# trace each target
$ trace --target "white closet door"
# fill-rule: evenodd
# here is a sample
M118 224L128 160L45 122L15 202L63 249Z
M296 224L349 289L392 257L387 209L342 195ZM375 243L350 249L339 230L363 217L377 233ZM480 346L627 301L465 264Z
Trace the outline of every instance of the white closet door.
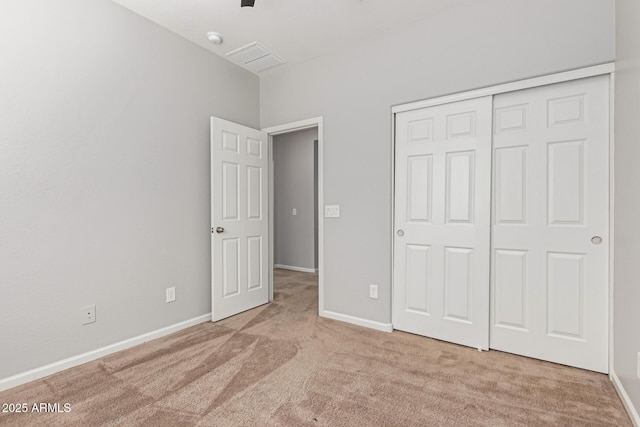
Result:
M492 101L490 96L476 99L396 114L394 277L393 298L393 326L397 329L487 350L489 342L489 292L491 145Z
M608 372L608 247L609 177L608 166L609 112L608 75L498 95L494 100L494 146L492 261L491 348L601 372Z

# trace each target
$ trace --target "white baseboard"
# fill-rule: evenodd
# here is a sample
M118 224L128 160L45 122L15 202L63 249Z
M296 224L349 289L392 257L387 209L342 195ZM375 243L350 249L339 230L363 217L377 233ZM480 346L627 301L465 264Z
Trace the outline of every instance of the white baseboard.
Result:
M274 269L276 268L289 270L301 272L312 273L317 273L319 269L291 266L279 264L274 264Z
M206 322L211 320L211 313L209 313L172 325L106 346L59 361L2 379L0 379L0 392L59 372L97 359L144 343L170 334L195 325Z
M392 324L388 323L384 323L373 321L339 313L323 310L320 314L320 316L353 324L377 330L385 332L392 332L393 328Z
M615 389L620 397L625 408L631 419L631 420L635 427L640 427L640 418L638 413L626 391L623 386L619 378L612 369L610 373L610 378L613 384Z

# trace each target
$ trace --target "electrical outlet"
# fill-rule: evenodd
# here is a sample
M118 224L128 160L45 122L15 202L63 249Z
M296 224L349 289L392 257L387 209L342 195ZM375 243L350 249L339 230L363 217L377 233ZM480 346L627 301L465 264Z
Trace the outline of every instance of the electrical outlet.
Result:
M297 215L297 210L298 209L294 208L292 210L292 215L295 216Z
M82 323L83 325L93 323L96 321L96 307L97 306L93 305L91 306L87 306L82 308Z
M369 297L372 299L378 299L378 285L372 284L370 284L369 287Z
M171 288L166 288L166 301L167 303L174 302L176 299L176 294L175 287L169 287Z

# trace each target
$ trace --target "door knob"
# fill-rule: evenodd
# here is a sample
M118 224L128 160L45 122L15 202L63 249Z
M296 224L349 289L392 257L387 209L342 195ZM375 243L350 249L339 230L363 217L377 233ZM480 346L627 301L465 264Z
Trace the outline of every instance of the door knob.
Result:
M222 227L218 227L215 229L216 233L222 233L226 230Z
M603 240L600 236L594 236L591 238L591 242L594 244L601 244Z
M401 237L404 236L404 231L401 229L397 231L397 235Z

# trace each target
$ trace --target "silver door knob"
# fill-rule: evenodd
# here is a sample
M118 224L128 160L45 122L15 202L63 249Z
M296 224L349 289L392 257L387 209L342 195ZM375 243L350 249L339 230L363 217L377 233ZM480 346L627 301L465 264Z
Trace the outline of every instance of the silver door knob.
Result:
M404 236L404 231L401 229L397 231L397 235L401 237Z
M601 244L603 240L600 236L594 236L591 238L591 242L594 244Z
M216 233L222 233L226 230L222 227L218 227L215 229Z

